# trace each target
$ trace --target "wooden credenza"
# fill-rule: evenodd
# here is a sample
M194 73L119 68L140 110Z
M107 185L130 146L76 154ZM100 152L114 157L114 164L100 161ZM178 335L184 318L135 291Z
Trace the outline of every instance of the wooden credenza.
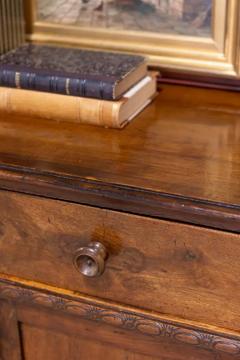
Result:
M240 269L240 144L239 94L173 86L165 86L158 97L135 121L122 131L96 128L0 114L0 360L151 360L221 360L240 359L240 288L238 276Z

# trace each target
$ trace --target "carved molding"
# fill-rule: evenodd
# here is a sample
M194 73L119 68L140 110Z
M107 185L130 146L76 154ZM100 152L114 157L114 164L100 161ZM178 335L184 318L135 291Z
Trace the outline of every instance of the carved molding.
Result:
M56 189L58 199L83 204L96 206L118 211L120 210L140 215L147 215L156 217L181 221L188 222L192 224L205 225L209 227L236 232L240 233L240 219L239 208L233 205L227 208L224 204L191 198L185 198L181 196L140 189L123 185L111 184L88 179L70 177L62 178L46 172L29 169L18 166L0 164L0 188L3 190L26 192L26 188L28 194L42 196L46 198L56 198Z
M155 338L156 340L165 338L170 339L174 342L179 342L197 348L204 349L217 354L225 354L232 355L236 358L240 358L240 339L231 339L216 333L211 333L192 327L186 327L166 321L159 321L150 315L148 316L139 312L129 311L124 309L120 310L117 307L100 305L91 300L87 302L81 299L77 300L60 296L54 293L44 293L38 290L27 287L20 287L14 284L0 280L0 299L10 300L15 303L27 305L37 305L68 314L77 316L83 319L92 321L99 322Z

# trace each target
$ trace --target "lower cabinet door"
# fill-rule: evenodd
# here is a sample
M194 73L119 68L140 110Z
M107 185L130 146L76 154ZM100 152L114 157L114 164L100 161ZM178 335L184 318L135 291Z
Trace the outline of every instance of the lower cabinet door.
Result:
M0 360L92 360L97 359L102 360L134 360L167 359L161 357L155 349L148 349L148 341L141 342L141 338L137 338L123 332L114 331L107 326L81 319L81 320L55 312L47 311L38 307L34 308L23 306L16 306L1 300L0 305L0 325L1 329Z
M224 333L214 328L212 334L209 327L203 328L180 322L174 322L164 319L153 313L147 313L140 310L81 296L72 297L68 294L54 293L37 289L16 286L12 284L8 284L0 281L0 360L148 360L152 359L169 360L232 360L240 359L240 337L235 334Z

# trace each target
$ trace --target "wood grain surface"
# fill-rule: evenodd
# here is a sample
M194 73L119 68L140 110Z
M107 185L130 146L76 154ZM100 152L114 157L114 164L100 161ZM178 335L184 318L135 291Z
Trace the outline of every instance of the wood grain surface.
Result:
M184 360L229 360L240 359L240 345L239 334L228 330L187 322L164 318L154 313L128 307L121 306L78 295L75 293L46 286L32 282L24 282L19 279L6 277L0 281L0 298L8 300L16 314L19 325L18 329L21 335L21 346L23 359L35 360L34 352L38 353L38 360L55 359L58 353L59 359L88 359L87 355L98 351L97 360L105 359L111 349L118 360L135 359ZM9 358L3 358L3 360L9 360Z
M8 298L7 300L0 301L0 360L22 360L21 352L20 335L18 325L18 321L16 313L16 309L12 305L12 304L8 302Z
M157 99L124 130L120 131L56 122L45 121L34 118L9 117L0 113L0 188L15 190L83 203L141 214L183 221L240 232L240 147L239 94L221 91L172 86L164 86Z
M23 334L24 342L23 346L24 350L24 360L42 360L46 359L57 360L65 360L69 359L74 360L102 360L106 359L123 360L150 360L159 359L159 357L154 357L135 352L124 348L124 343L122 347L118 346L111 346L111 336L109 333L109 342L105 342L97 341L94 335L95 331L95 328L92 329L92 337L87 338L85 334L81 331L83 335L82 337L72 335L71 332L63 334L60 328L50 331L46 328L36 327L39 321L32 326L26 325L23 326ZM46 316L44 325L48 324L52 314L47 319ZM66 327L65 323L62 318L62 326Z
M157 99L123 131L109 130L30 118L10 117L0 114L0 230L0 360L90 359L96 357L100 360L112 357L117 360L186 360L225 360L240 359L239 312L240 293L238 281L240 249L239 239L240 225L240 114L239 96L235 93L170 86L164 86ZM94 279L86 279L74 268L73 261L78 247L87 245L92 241L99 241L106 246L109 254L104 275Z
M74 291L105 299L151 310L189 320L197 321L240 331L239 303L240 299L238 279L240 250L239 235L194 226L137 216L84 206L1 191L0 196L0 210L1 216L0 225L0 272ZM87 245L92 241L102 242L107 248L109 255L104 274L96 278L86 278L76 270L73 261L78 248Z

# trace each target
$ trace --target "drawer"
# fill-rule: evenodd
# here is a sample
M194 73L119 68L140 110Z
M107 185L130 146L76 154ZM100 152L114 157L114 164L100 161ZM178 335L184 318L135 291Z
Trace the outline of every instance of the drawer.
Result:
M71 290L96 297L156 311L176 317L224 327L235 330L240 329L240 294L238 274L240 267L240 235L211 230L204 228L127 214L113 211L7 192L0 192L0 272L29 280L41 282L57 287ZM78 271L80 266L91 265L84 257L80 257L79 248L89 249L91 242L98 242L106 247L108 254L105 264L105 271L97 277L86 277Z

